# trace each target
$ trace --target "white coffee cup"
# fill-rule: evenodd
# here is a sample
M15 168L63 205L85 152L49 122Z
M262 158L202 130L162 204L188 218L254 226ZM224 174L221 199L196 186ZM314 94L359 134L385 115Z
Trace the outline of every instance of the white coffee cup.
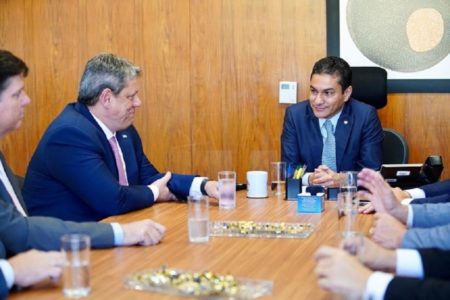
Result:
M268 197L267 187L268 173L269 172L263 171L248 171L247 174L247 196L250 198L263 198Z

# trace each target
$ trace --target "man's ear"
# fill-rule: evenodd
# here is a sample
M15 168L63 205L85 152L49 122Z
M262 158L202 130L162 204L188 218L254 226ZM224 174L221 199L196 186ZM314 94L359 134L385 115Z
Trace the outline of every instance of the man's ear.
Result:
M110 104L112 93L111 89L107 88L104 88L99 96L99 101L102 105L107 106L111 105Z
M351 85L347 87L344 92L344 98L345 96L344 102L347 102L349 100L352 93L352 87Z

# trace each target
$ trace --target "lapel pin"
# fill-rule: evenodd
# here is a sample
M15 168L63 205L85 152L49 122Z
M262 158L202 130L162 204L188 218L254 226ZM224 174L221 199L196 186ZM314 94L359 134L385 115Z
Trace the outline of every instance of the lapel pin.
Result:
M127 135L126 134L122 134L122 138L126 139L127 137Z
M346 120L345 119L343 123L346 125L348 124L348 121Z

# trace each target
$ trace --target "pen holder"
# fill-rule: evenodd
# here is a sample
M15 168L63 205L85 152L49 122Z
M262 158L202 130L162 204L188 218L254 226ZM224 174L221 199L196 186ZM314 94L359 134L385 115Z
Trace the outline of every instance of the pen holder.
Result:
M331 188L327 188L326 191L326 198L327 200L336 201L337 199L337 194L338 194L340 189L335 187Z
M315 195L303 194L299 194L297 198L297 212L304 213L320 213L324 211L324 193L319 193Z
M298 179L288 178L286 182L286 200L297 200L297 196L300 192L301 194L302 184L301 179Z

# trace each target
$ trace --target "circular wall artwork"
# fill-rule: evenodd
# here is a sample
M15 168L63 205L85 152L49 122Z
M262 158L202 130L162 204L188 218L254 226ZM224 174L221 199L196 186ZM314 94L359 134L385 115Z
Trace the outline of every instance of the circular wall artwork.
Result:
M399 0L395 1L383 0L372 0L368 1L354 0L349 0L346 9L346 15L349 32L356 46L368 59L381 66L394 71L405 72L415 72L427 69L435 65L445 58L450 52L450 0Z

